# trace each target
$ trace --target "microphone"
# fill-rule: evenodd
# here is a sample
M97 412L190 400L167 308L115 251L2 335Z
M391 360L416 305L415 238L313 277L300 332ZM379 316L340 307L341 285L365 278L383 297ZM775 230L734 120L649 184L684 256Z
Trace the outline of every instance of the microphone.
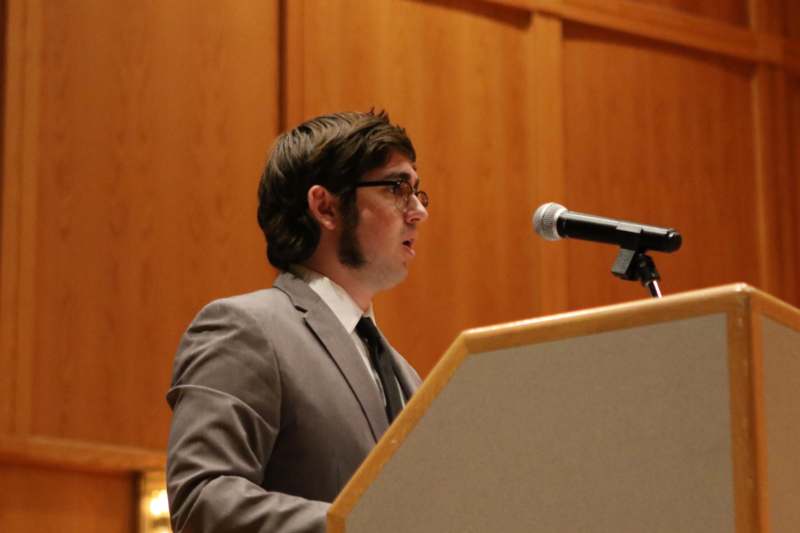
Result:
M558 203L551 202L540 205L533 215L533 225L536 232L546 240L553 241L568 237L578 239L618 245L625 249L641 252L648 250L664 252L673 252L679 249L682 243L682 237L676 229L653 226L570 211Z

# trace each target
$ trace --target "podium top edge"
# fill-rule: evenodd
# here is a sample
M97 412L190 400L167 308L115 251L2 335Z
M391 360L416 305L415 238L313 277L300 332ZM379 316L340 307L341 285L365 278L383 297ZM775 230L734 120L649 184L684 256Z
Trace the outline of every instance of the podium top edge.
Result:
M651 298L585 309L467 329L458 336L466 342L505 334L542 328L551 328L560 324L595 322L608 325L610 330L621 327L708 314L718 312L727 312L737 309L761 312L781 322L800 325L800 310L793 306L769 294L746 283L740 282L720 286L678 293L657 299Z

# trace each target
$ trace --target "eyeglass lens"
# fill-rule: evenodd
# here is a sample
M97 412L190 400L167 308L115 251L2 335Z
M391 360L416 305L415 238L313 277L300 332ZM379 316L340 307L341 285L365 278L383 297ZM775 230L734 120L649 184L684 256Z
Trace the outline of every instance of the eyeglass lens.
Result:
M406 181L401 181L396 184L394 192L398 199L402 201L402 206L407 207L411 199L412 194L416 195L422 205L427 208L429 203L429 197L425 191L414 191L413 187Z

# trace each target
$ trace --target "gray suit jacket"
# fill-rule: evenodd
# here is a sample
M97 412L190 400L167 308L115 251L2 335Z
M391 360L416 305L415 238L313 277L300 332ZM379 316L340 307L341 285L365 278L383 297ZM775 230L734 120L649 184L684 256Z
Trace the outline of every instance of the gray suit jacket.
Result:
M212 302L199 313L184 335L175 358L173 380L167 398L173 412L168 451L167 480L173 529L177 532L324 532L328 507L388 426L383 400L350 337L329 307L299 278L285 272L276 279L274 288ZM421 378L391 346L395 371L407 399L418 386Z

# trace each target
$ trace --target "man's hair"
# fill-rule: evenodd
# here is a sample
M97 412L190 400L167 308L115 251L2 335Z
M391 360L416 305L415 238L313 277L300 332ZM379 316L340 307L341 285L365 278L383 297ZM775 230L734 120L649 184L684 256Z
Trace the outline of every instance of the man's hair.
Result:
M414 147L403 129L396 125L391 124L387 113L370 111L338 113L316 117L279 136L275 142L259 184L258 222L267 241L267 258L272 265L281 270L287 270L290 265L301 263L310 257L316 249L320 238L320 227L308 210L307 193L311 186L320 185L339 196L344 215L355 209L355 191L352 187L366 173L386 163L392 151L397 151L414 161L416 157Z

